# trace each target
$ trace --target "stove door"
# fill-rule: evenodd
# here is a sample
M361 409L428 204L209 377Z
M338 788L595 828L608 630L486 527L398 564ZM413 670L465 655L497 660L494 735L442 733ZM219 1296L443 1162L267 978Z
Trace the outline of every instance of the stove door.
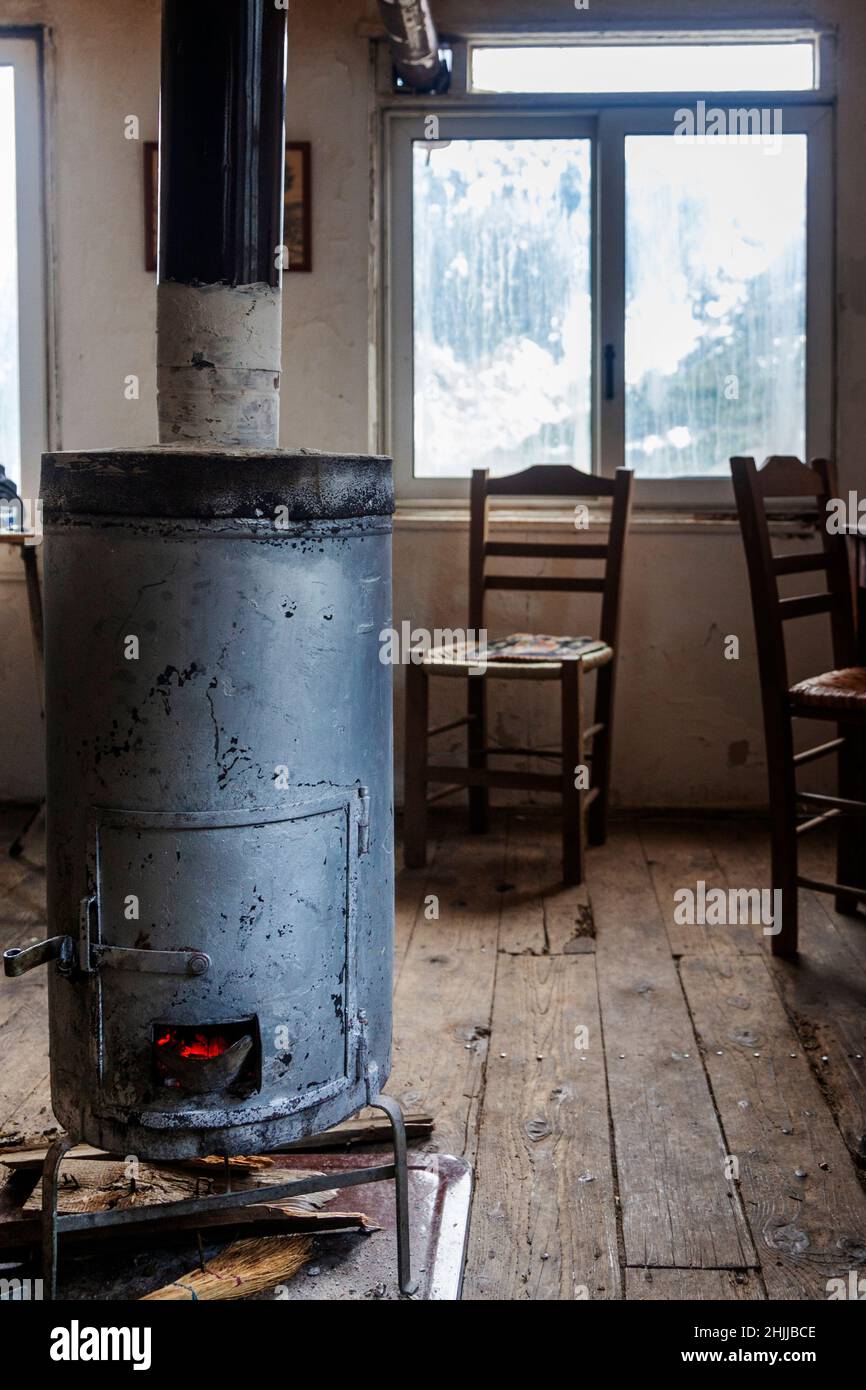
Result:
M103 1112L117 1117L134 1110L145 1124L169 1128L188 1121L200 1127L281 1117L337 1094L355 1081L357 1039L354 991L355 865L363 840L366 802L356 789L345 788L283 808L234 813L138 813L98 810L94 828L96 894L83 918L81 953L93 966L94 1041ZM210 1055L224 1038L244 1064L220 1089L220 1066L210 1056L200 1072L209 1078L197 1094L194 1038L201 1031ZM155 1065L155 1048L164 1040L194 1040L176 1065ZM238 1039L250 1036L253 1047L238 1047Z

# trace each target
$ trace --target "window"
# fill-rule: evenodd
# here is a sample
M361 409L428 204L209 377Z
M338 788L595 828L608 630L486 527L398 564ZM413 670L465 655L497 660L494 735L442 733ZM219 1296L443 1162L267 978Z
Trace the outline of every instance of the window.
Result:
M41 168L40 57L37 39L28 37L4 37L0 33L0 462L26 499L37 497L40 456L46 444L46 394L43 206Z
M0 69L0 463L5 467L7 475L18 481L20 474L20 403L19 399L17 213L15 144L14 68L3 65Z
M544 67L552 54L564 53L579 66L587 54L619 93L616 99L473 94L390 108L385 117L389 187L385 272L387 370L382 377L383 446L394 455L400 496L462 497L474 466L505 474L538 463L565 463L608 474L623 462L635 469L643 502L715 506L730 500L729 459L733 454L832 453L832 107L815 96L817 45L800 37L792 42L741 44L474 47L468 64L474 83L503 84L520 68L524 88L562 91L561 74ZM623 100L623 81L680 85L684 50L705 82L704 95L659 96L651 106ZM736 72L762 75L768 96L707 95ZM632 54L638 47L645 61L636 78ZM753 48L763 54L763 67L749 67Z
M414 459L417 478L448 477L457 458L468 457L498 473L539 462L565 462L591 469L590 142L585 139L526 139L456 140L435 145L421 141L413 144Z
M708 143L667 135L628 135L625 140L626 248L625 367L626 462L639 477L726 476L733 455L793 454L802 457L805 449L806 231L807 138L801 134L786 134L772 158L761 145L744 146L722 135Z
M497 93L601 93L695 91L711 92L811 90L816 84L816 44L807 40L793 43L736 43L622 44L477 46L471 52L471 82L473 91Z

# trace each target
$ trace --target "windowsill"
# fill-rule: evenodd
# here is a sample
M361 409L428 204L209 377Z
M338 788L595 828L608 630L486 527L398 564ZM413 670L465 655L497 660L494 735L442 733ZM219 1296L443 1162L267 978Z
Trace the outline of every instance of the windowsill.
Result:
M722 507L704 510L643 507L633 508L630 524L630 531L657 534L685 533L692 534L740 534L736 510ZM430 530L469 529L469 505L458 501L422 501L398 501L394 521L396 528ZM490 524L495 527L519 529L541 527L574 529L574 508L539 504L510 505L490 503ZM814 530L814 525L792 510L771 518L772 534L805 537ZM588 526L579 530L599 531L608 529L609 517L603 510L590 508Z

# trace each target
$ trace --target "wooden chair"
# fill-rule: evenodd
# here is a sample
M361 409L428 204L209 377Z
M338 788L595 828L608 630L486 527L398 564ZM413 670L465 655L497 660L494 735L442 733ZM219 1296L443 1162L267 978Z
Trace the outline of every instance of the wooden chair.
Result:
M479 634L484 628L484 599L489 590L588 592L602 595L599 640L576 659L557 648L552 659L478 659L478 653L447 647L428 652L407 666L405 750L405 815L404 856L407 866L418 867L426 862L427 804L464 787L468 789L471 831L484 832L488 826L490 788L501 788L556 792L562 797L563 882L573 884L583 881L584 813L588 810L590 844L604 843L607 827L614 696L625 540L630 512L633 474L620 467L614 480L587 474L568 466L543 465L491 480L486 470L474 470L471 484L468 630ZM610 498L610 527L605 543L558 543L493 541L489 539L489 497ZM491 747L487 737L486 686L489 678L559 681L561 696L561 746L558 750ZM489 572L487 561L496 558L544 558L605 562L603 574L587 577L573 574L544 577ZM428 726L429 680L433 675L468 680L468 716L429 730ZM429 762L428 739L464 725L468 728L468 766L444 766ZM549 757L561 762L561 771L550 773L493 770L487 764L496 755ZM584 713L584 674L597 669L594 723L586 728ZM575 770L592 762L592 787L583 788ZM428 798L429 784L448 784L446 789Z
M824 459L805 465L795 458L773 456L759 469L752 458L733 458L730 463L747 561L758 651L770 796L773 889L781 891L782 930L771 938L774 953L793 956L797 949L797 887L835 894L836 910L853 913L858 901L866 901L866 864L862 850L860 819L866 812L864 799L863 734L866 729L866 668L857 666L852 587L845 536L827 530L827 501L839 496L835 465ZM825 613L830 615L834 670L789 686L784 632L788 620ZM773 555L765 503L781 498L813 501L822 549L795 554ZM835 884L816 880L798 874L798 836L830 820L840 820ZM838 758L838 797L797 790L797 768L835 753ZM799 753L794 752L793 719L833 720L837 736ZM782 597L778 587L782 577L814 572L826 575L826 589L803 596ZM801 804L808 819L797 824Z

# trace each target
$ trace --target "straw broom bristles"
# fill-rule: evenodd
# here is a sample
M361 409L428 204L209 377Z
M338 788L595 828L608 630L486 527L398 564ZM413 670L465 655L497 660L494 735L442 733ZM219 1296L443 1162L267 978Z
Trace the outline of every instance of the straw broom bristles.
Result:
M168 1300L191 1301L226 1300L245 1298L290 1280L310 1259L313 1243L306 1235L287 1235L236 1240L200 1269L194 1270L172 1283L144 1296L141 1301L159 1301Z

